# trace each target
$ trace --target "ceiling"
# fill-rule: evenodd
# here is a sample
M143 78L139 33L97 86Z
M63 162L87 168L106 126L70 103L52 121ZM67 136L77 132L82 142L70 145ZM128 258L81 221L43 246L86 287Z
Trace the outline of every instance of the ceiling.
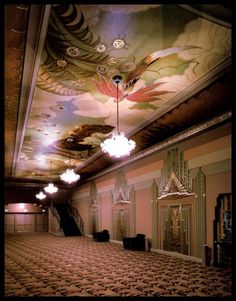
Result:
M216 118L219 122L231 118L231 19L231 7L219 5L143 5L61 5L15 5L5 5L5 178L7 182L37 183L51 178L62 186L59 176L68 166L70 157L70 163L81 178L77 185L84 182L98 173L118 162L130 159L112 159L101 151L100 143L116 129L117 90L112 78L116 75L121 75L122 81L119 85L119 129L136 142L136 147L130 157L140 154L184 130ZM72 143L68 144L68 137L73 137Z

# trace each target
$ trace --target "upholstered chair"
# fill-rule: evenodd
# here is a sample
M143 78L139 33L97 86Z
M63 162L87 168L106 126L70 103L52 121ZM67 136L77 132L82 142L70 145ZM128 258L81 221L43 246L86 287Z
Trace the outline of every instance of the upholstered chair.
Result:
M136 236L137 237L123 237L123 245L124 249L137 250L145 250L145 235L143 234L138 233Z

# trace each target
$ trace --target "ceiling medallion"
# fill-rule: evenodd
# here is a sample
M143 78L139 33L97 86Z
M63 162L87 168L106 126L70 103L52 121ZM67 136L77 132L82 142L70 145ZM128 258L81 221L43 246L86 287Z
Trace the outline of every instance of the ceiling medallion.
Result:
M112 45L115 49L119 49L126 48L128 44L126 42L124 38L119 37L115 39L114 39L112 43Z
M119 93L119 88L118 86L121 81L121 76L117 75L113 77L113 81L115 82L117 89L117 97L116 101L117 105L117 123L116 130L115 134L113 134L112 138L104 140L101 144L102 151L109 154L112 157L118 158L123 157L129 155L131 151L135 148L136 144L133 140L128 140L124 135L124 133L120 133L119 130L119 101L118 97Z
M108 71L108 67L104 65L98 65L96 69L98 73L104 74L105 73Z
M107 59L107 64L110 65L114 65L118 63L120 61L118 59L114 57L111 57Z
M102 53L106 51L107 47L106 48L105 44L97 44L95 47L96 51L100 53Z
M66 60L62 59L57 59L56 63L59 67L64 68L68 65L68 62Z
M66 52L69 56L74 57L80 56L79 55L80 53L79 48L75 47L71 46L73 47L68 47L66 50Z

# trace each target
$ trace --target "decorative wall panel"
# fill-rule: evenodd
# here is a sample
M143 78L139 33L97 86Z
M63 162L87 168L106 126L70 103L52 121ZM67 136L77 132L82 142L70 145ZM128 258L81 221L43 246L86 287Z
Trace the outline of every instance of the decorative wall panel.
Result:
M206 240L206 180L205 175L202 171L200 167L199 170L194 179L195 185L195 190L194 188L196 195L195 194L196 206L196 257L202 258L202 248L204 244L205 246Z
M100 231L100 221L101 209L99 205L100 203L100 197L97 193L96 185L95 182L91 182L90 184L90 188L89 207L89 233L92 234L93 232Z
M112 221L113 219L112 231L115 240L121 240L125 236L135 235L135 191L133 186L130 188L127 184L124 171L120 169L117 173L115 185L115 189L112 192Z
M158 208L157 204L158 200L158 187L155 180L154 179L151 188L152 199L151 201L152 205L151 207L152 213L151 211L152 221L152 244L151 242L152 248L157 248L157 236L158 231L157 227L158 223L158 211L157 213Z
M172 206L168 206L163 212L163 231L162 235L163 239L162 245L164 250L181 253L186 255L190 255L189 243L190 239L190 222L189 224L190 216L190 211L188 207L184 207L184 212L182 205L174 205Z
M187 167L187 162L183 159L184 157L183 152L179 152L179 146L171 149L166 152L166 158L164 161L164 167L162 172L162 176L159 182L159 199L168 198L176 198L181 197L188 196L192 194L192 180L190 176L190 173Z
M130 209L128 208L122 208L116 207L115 209L114 207L114 212L113 217L114 215L115 233L115 240L119 240L118 241L122 240L123 237L128 236L129 236L130 230L130 222L129 224L130 216Z

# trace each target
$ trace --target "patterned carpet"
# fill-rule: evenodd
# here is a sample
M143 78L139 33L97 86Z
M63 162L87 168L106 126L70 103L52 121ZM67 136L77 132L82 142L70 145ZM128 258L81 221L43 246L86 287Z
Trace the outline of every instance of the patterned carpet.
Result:
M95 242L91 237L67 237L55 236L48 233L18 233L5 235L5 296L29 297L42 296L128 296L191 296L232 297L232 287L231 270L205 266L199 263L166 255L142 251L134 251L123 249L123 245L110 242Z

